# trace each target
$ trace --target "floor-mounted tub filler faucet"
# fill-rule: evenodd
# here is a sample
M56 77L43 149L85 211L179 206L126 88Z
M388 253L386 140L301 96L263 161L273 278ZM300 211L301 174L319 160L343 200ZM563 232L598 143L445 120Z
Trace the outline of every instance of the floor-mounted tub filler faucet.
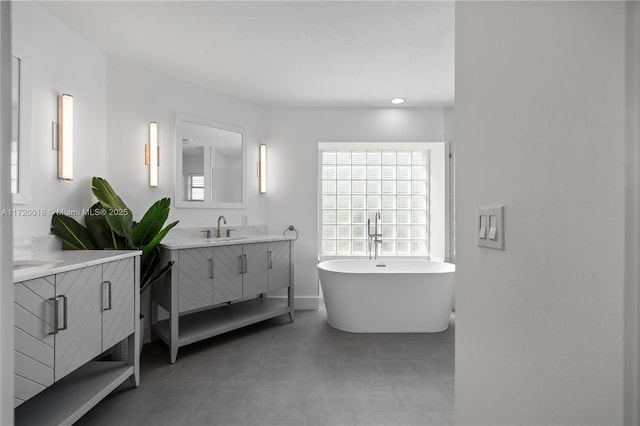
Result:
M371 232L370 219L367 219L367 228L369 239L368 247L369 251L369 258L371 261L372 244L374 247L374 257L377 261L378 255L378 245L382 244L381 218L381 214L379 210L375 215L374 233ZM380 231L378 231L379 227L378 222L380 222Z
M222 215L221 214L218 218L217 223L216 238L221 238L220 221L222 220L225 225L227 224L226 218Z

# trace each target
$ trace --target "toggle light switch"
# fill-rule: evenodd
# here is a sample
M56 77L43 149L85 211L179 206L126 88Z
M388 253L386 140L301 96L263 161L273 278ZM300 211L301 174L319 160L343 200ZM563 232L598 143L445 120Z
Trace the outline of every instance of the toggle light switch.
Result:
M504 250L505 248L504 206L498 206L496 207L485 207L477 208L476 214L477 226L477 246L485 248L500 250Z
M495 215L490 215L489 218L489 239L492 240L496 241L497 239L497 216Z
M479 229L478 238L482 239L486 239L487 219L486 221L487 217L486 215L480 215L479 218Z

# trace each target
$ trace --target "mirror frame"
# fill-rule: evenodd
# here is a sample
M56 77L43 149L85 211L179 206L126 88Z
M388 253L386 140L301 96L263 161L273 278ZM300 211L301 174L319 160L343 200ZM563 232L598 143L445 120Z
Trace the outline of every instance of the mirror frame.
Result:
M29 204L31 200L31 125L32 103L32 68L30 56L18 49L14 47L10 55L20 60L19 101L19 106L18 151L18 192L11 194L13 204Z
M174 150L175 154L174 169L175 173L174 180L174 204L176 208L211 208L242 209L246 208L247 200L247 145L244 130L235 126L184 113L176 112L175 117L175 129ZM192 123L211 127L223 130L235 132L241 134L242 146L242 179L241 186L242 200L239 202L219 202L211 201L197 202L184 200L184 194L182 178L183 157L182 144L182 136L184 132L184 123Z

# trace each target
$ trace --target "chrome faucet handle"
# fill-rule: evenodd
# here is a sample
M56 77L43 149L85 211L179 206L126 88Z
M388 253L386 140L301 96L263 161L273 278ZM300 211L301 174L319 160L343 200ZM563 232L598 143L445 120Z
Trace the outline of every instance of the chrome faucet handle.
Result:
M227 238L231 237L231 232L236 230L234 229L236 228L227 228L226 231L226 236Z
M202 230L201 233L203 233L204 238L208 238L207 239L211 238L211 234L209 229L205 229L207 230Z

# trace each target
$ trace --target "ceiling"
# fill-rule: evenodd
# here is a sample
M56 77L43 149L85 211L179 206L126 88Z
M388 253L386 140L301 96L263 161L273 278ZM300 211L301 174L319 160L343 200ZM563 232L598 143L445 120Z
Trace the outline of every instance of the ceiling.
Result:
M406 97L406 107L451 106L454 102L454 1L448 1L111 1L42 1L41 5L109 55L132 64L224 93L264 105L281 106L388 106L392 97Z

